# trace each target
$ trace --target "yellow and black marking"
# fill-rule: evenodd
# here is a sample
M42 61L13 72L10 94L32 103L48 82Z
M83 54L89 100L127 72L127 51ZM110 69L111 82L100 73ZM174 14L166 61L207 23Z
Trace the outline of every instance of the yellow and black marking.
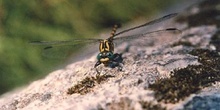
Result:
M112 52L113 54L114 50L113 38L115 34L118 27L118 25L114 25L114 26L111 33L110 37L108 39L100 41L99 50L101 52Z
M98 61L97 62L94 67L96 68L98 65L103 64L105 65L103 66L108 66L113 68L117 66L119 66L121 70L122 66L121 68L119 63L122 63L123 60L121 54L114 54L114 47L113 38L115 35L116 31L118 27L118 25L114 25L114 26L111 33L110 37L108 39L102 40L100 42L99 49L100 53L97 56ZM99 73L97 69L96 69L98 73Z
M118 25L114 25L113 29L112 30L110 38L113 38L115 35L116 31L118 27Z
M101 42L100 40L99 51L102 52L112 52L113 54L114 50L114 46L113 42L112 42L108 40L102 40Z
M106 66L113 68L118 67L119 67L120 70L122 67L122 63L123 59L121 54L115 53L114 52L114 45L113 40L114 42L118 40L121 41L126 40L133 39L137 36L140 36L136 38L139 38L146 37L151 34L161 32L180 32L181 34L181 31L175 28L168 28L159 30L151 31L134 35L124 36L120 36L119 38L119 35L123 35L121 34L143 27L156 24L164 21L174 17L178 14L177 13L173 13L162 17L143 24L138 26L121 31L116 33L117 29L120 26L118 25L114 25L114 27L113 27L110 35L109 38L105 39L76 39L61 41L36 41L30 42L33 44L40 45L44 45L47 47L43 49L49 52L49 51L53 53L54 52L58 53L58 50L60 50L60 49L52 49L56 47L57 48L61 46L70 46L74 47L78 45L78 44L85 43L90 44L99 42L100 43L99 48L100 53L97 56L97 60L98 60L94 67L96 68L98 65L103 64ZM63 49L60 51L65 51L65 49ZM68 49L67 49L68 51L70 50ZM65 54L64 58L66 56Z

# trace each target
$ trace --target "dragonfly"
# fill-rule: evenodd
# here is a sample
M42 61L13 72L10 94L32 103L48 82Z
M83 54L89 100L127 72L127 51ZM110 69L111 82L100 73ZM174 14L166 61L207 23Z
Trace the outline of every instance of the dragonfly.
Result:
M83 43L87 44L98 43L99 43L99 52L97 56L97 61L94 66L94 67L99 74L97 68L100 64L104 64L105 68L106 67L114 68L118 66L121 71L122 67L121 65L123 61L122 55L118 53L114 53L114 42L121 41L125 41L135 39L139 39L149 37L153 34L164 32L177 32L181 33L181 31L179 29L175 28L170 28L160 29L152 31L145 32L137 34L131 35L119 36L130 31L135 30L142 27L148 27L152 25L158 24L161 22L165 21L174 17L177 16L177 13L171 13L173 14L169 14L157 19L155 19L149 22L143 23L145 24L140 25L127 29L124 30L117 33L116 32L117 28L118 30L118 25L114 25L114 26L109 37L106 39L93 38L83 39L76 39L60 41L33 41L29 43L37 45L42 45L47 46L43 49L46 50L48 50L56 48L58 46L73 46L73 47Z

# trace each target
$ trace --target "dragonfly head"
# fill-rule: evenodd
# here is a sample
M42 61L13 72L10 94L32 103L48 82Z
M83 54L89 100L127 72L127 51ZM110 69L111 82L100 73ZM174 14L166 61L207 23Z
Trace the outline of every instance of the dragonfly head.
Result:
M113 59L114 55L112 52L100 52L97 56L98 61L100 61L100 62L105 64L106 63Z
M112 40L107 39L105 40L100 41L100 43L99 47L100 53L105 52L112 52L113 54L114 49L114 45L112 41Z

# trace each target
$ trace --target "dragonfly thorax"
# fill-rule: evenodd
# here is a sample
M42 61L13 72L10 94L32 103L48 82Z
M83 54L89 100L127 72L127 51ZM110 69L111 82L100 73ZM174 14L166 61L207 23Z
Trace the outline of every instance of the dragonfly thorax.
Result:
M177 13L173 13L165 16L143 24L138 26L124 30L120 32L116 33L118 26L116 25L115 24L109 37L110 38L104 39L106 40L98 39L76 39L65 41L35 41L31 42L32 44L43 45L48 46L43 49L51 52L55 52L55 54L60 53L61 52L57 52L57 50L63 51L65 49L60 48L60 49L58 48L62 46L60 45L71 47L77 46L77 44L86 43L95 43L100 42L99 46L99 50L100 52L97 56L98 61L96 63L94 67L96 68L98 65L103 64L112 68L119 66L121 69L121 66L123 59L121 54L115 53L114 54L114 43L116 43L127 41L134 39L137 39L146 38L145 41L147 38L148 37L154 39L154 36L162 35L163 33L167 35L164 36L168 36L170 35L174 37L176 37L177 33L181 34L181 31L175 28L168 28L152 31L143 31L143 33L139 33L132 35L125 35L123 36L122 34L136 29L141 28L146 26L146 28L151 28L147 26L156 26L153 24L157 24L174 17L178 14ZM55 47L58 49L53 49ZM69 51L68 47L67 50ZM67 55L65 54L64 53L65 56L64 57ZM53 54L51 54L51 55L55 55Z
M113 53L114 51L114 45L112 41L113 40L106 39L108 40L104 40L100 41L100 45L99 46L100 53L105 52L109 52Z

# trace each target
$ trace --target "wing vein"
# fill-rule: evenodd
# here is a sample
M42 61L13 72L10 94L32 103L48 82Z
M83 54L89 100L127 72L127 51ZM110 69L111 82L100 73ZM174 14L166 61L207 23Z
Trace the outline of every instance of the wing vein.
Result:
M115 37L121 34L129 31L132 30L146 26L149 26L154 24L159 23L161 22L169 19L176 16L177 14L178 13L174 13L167 15L157 19L151 21L141 25L128 29L127 29L115 34L114 37Z

